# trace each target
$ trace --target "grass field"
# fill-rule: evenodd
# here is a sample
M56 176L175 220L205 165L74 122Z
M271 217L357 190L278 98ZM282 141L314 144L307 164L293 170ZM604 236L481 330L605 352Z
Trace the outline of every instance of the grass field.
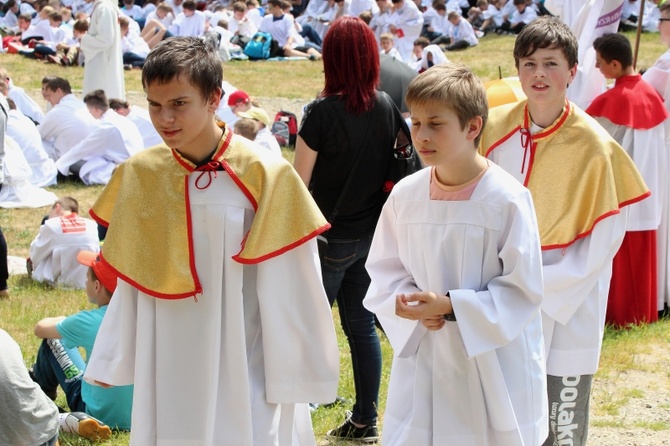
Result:
M651 394L661 394L666 409L670 407L670 322L664 321L647 327L635 327L629 330L608 330L605 337L601 368L596 378L592 410L594 435L601 429L613 429L622 435L637 437L660 432L670 438L670 418L661 416L633 416L632 406L638 404ZM35 324L42 317L70 314L89 307L84 292L54 289L48 286L35 283L25 275L17 275L10 278L11 299L0 301L0 327L9 332L21 346L26 364L34 362L39 340L31 333ZM280 97L310 101L323 87L322 63L318 62L230 62L224 68L226 80L256 97ZM499 67L505 77L515 74L512 53L513 37L492 35L484 38L478 47L449 55L450 60L465 63L484 80L497 79ZM14 55L0 54L0 64L8 69L15 83L27 90L39 90L42 76L53 74L69 78L74 88L80 89L83 75L81 68L65 68L41 63ZM26 258L31 241L37 232L40 221L47 208L37 209L0 209L0 224L7 239L10 255ZM79 199L82 214L86 214L100 192L102 187L87 187L70 183L48 188L60 196L69 195ZM339 394L352 401L354 394L348 350L344 336L338 331L342 362ZM655 35L642 34L638 67L648 67L666 50ZM316 434L321 439L327 430L340 423L344 415L344 408L321 409L313 413ZM654 373L654 381L645 388L621 384L619 379L638 371ZM384 338L384 373L379 408L383 415L392 351ZM125 73L127 91L142 92L139 71L129 71ZM127 446L129 438L127 432L115 435L107 444ZM87 445L88 441L63 435L60 445ZM614 440L595 444L638 444L635 440L631 442ZM63 395L59 394L58 404L65 406ZM659 359L658 363L648 361L649 357Z

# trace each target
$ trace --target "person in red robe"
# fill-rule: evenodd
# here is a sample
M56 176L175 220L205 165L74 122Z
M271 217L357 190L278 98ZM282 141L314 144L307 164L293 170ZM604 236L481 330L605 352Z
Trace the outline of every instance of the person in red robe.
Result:
M653 322L657 320L657 230L668 231L667 224L659 227L664 200L668 186L663 169L666 164L665 133L663 123L668 115L660 95L635 72L630 41L623 34L607 34L596 39L593 45L596 52L596 66L606 78L615 80L614 86L594 100L586 112L595 118L630 155L652 193L651 197L631 206L626 233L622 245L614 259L606 318L606 322L617 326Z

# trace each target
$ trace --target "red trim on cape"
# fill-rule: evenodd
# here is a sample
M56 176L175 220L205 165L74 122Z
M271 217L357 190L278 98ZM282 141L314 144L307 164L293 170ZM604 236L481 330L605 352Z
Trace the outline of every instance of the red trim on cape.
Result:
M108 228L109 224L110 223L104 220L94 212L95 211L91 208L89 211L89 214L93 220L105 227Z
M286 252L287 252L326 231L331 227L330 223L326 223L325 225L317 229L311 233L300 239L280 249L255 259L248 259L240 257L238 253L231 258L241 264L256 264L261 262L278 256ZM246 235L242 245L242 252L246 239Z
M531 120L527 104L524 111L524 119L523 128L527 129L530 136L530 158L528 164L528 169L523 183L524 187L527 187L530 179L536 152L538 140L549 136L562 127L570 112L570 102L566 99L566 106L563 113L555 123L549 127L535 134L530 134L530 129Z
M233 132L228 129L224 127L220 127L223 132L220 139L222 139L225 134L226 137L224 141L214 154L212 155L211 160L215 161L219 161L218 158L220 158L229 145L230 141L231 141ZM195 165L189 161L174 148L170 148L173 156L181 166L185 168L189 174L193 172L197 169ZM226 130L228 130L227 135Z
M648 83L642 79L640 74L626 76L616 79L614 86L594 99L590 106L584 111L594 117L603 117L615 124L639 130L648 130L661 124L668 116L662 96Z
M532 134L532 139L540 139L549 136L560 128L568 118L571 108L570 103L566 98L566 104L565 108L562 112L562 114L555 123L533 135ZM528 105L526 105L524 112L524 124L525 128L529 129L531 121L530 116L528 109Z
M156 298L171 300L181 299L191 297L193 297L197 294L202 293L202 290L195 290L191 292L184 293L178 294L166 294L158 293L152 290L147 289L138 283L121 273L104 259L102 252L100 254L101 262L114 271L118 277L122 279L133 287L141 292Z
M185 176L184 180L185 182L185 199L187 227L189 259L189 266L194 283L196 293L202 293L202 287L195 266L194 244L193 239L193 231L190 205L189 190L189 176Z
M528 183L530 179L531 174L534 160L537 146L537 142L533 141L531 136L530 159L529 157L528 167L524 181L523 185L527 188L528 187Z
M595 220L590 230L583 233L579 234L571 241L567 243L563 244L551 245L545 246L541 246L541 250L543 251L555 249L563 249L568 247L573 244L577 241L588 236L592 233L595 226L599 222L606 218L620 213L620 209L626 206L633 204L642 200L650 196L652 192L648 191L646 193L640 196L630 200L624 202L619 204L619 208L606 213L596 219Z
M521 125L517 125L512 131L498 141L491 145L491 146L487 151L485 155L488 159L488 155L496 148L506 141L521 129Z
M172 153L173 156L180 165L190 173L194 171L195 171L195 167L185 160L186 159L182 157L182 155L177 152L176 149L171 149Z
M251 203L254 208L254 211L257 211L258 204L255 198L244 184L235 173L228 163L224 159L221 163L226 172L230 175L231 178Z

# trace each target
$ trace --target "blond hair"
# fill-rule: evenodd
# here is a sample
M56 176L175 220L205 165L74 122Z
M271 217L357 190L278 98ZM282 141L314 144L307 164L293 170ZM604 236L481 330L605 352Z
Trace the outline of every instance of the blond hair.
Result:
M453 109L458 117L461 129L465 129L467 124L474 118L478 116L482 116L482 132L488 117L488 102L485 89L480 79L463 64L447 63L433 66L412 80L408 88L406 96L406 102L410 110L415 107L419 107L428 103L438 103ZM481 132L473 143L477 146L481 137Z

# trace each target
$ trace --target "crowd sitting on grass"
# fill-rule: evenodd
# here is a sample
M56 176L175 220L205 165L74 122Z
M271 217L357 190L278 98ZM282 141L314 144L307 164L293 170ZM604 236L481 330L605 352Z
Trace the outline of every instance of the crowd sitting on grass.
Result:
M490 33L515 35L539 16L551 14L540 0L316 0L302 1L276 0L276 5L265 0L261 6L257 0L199 1L189 0L137 2L143 6L124 0L126 4L119 9L124 69L141 68L150 49L163 39L173 36L191 36L207 38L218 48L222 60L245 57L244 48L258 31L269 32L276 43L271 47L270 57L321 59L321 42L332 21L342 16L359 16L373 29L378 42L385 52L418 68L417 38L423 37L444 51L464 50L476 46L479 40ZM56 0L39 0L20 3L11 0L5 3L4 17L0 17L0 26L7 35L3 40L3 48L7 51L65 66L85 64L78 45L87 31L91 4L84 0L60 2ZM657 31L660 0L653 0L645 5L643 31ZM630 29L637 26L638 0L625 0L620 29Z

